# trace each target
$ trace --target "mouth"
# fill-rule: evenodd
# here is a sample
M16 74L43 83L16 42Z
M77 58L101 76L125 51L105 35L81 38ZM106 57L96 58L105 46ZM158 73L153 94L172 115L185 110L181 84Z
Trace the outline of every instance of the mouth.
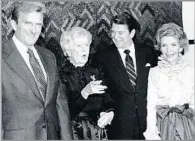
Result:
M169 58L175 56L175 54L166 54L165 56Z
M84 54L80 57L85 58L88 56L85 54Z

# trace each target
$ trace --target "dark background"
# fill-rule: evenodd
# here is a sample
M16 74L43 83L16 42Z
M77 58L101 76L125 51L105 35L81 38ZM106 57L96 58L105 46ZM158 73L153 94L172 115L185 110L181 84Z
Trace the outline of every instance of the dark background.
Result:
M182 27L182 2L173 1L157 2L152 1L150 2L130 2L126 1L120 2L112 1L114 2L106 1L97 1L93 2L77 1L68 1L64 2L56 1L46 1L45 4L48 10L44 23L44 27L41 36L38 41L38 44L44 44L46 48L52 51L56 56L59 69L63 66L64 60L63 54L61 49L59 45L59 40L62 30L66 30L70 28L75 26L79 26L83 27L87 29L92 33L93 37L93 44L91 50L92 54L99 50L106 48L106 44L109 44L111 41L109 32L110 28L110 21L113 16L124 11L130 12L138 21L141 26L141 31L138 35L137 38L140 43L145 43L153 46L153 42L155 33L159 26L165 23L174 22ZM10 24L11 13L13 9L14 5L18 5L18 2L2 2L2 41L6 41L13 35L13 31Z

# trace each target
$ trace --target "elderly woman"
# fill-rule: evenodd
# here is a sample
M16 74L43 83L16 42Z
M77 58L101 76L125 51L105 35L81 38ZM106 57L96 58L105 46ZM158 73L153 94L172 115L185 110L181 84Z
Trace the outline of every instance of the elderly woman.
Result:
M72 120L73 132L74 139L80 140L85 139L83 140L99 139L98 136L100 132L103 133L99 130L103 128L107 125L110 124L112 120L114 115L113 110L113 102L109 95L107 91L107 87L104 85L103 78L102 74L98 68L91 65L88 60L89 56L90 49L90 45L92 41L92 36L89 31L88 31L83 28L79 27L75 27L67 31L63 32L60 41L61 46L64 53L67 59L65 63L66 64L63 71L64 73L62 77L62 80L65 84L67 88L67 95L69 100L69 104L70 112Z
M156 39L157 43L156 47L160 50L162 54L159 58L160 60L157 66L151 69L149 73L148 84L147 109L147 127L146 131L143 135L149 140L157 139L168 140L195 140L195 123L194 100L194 84L193 69L187 63L183 61L181 53L188 45L188 41L186 35L183 31L181 27L173 23L169 23L161 26L158 30L156 34Z

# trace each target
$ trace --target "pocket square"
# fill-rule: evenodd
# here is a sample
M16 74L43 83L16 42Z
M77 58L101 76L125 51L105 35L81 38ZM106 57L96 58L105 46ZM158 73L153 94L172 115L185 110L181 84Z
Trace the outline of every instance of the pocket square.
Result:
M145 67L150 67L152 65L150 63L146 63Z

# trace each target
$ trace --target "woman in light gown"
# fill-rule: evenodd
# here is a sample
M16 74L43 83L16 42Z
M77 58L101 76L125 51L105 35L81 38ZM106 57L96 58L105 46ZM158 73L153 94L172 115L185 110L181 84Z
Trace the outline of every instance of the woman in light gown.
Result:
M159 57L159 61L157 66L151 69L149 73L148 84L147 109L147 128L144 135L147 140L159 139L166 140L195 140L195 123L194 100L194 75L193 68L186 63L182 58L182 52L184 48L188 47L188 40L182 28L177 25L173 23L169 23L161 26L158 30L156 34L157 49L161 51L162 55Z

